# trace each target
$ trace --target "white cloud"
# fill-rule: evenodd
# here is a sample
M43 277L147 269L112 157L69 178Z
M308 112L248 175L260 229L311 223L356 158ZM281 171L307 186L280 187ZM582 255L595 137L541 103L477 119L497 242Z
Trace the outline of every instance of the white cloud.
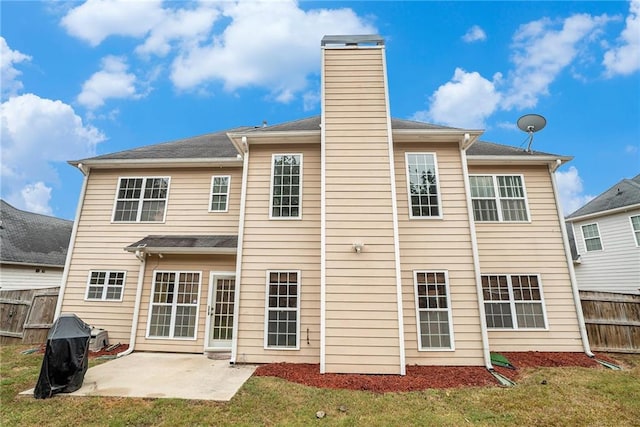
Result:
M82 120L74 111L72 107L62 102L41 98L33 94L25 94L11 98L0 105L0 116L2 120L0 126L2 165L2 194L12 194L14 199L19 199L15 206L26 209L27 201L21 192L27 187L26 195L32 197L31 202L36 204L35 200L44 200L45 189L58 182L58 177L55 167L55 163L94 155L96 145L107 138L93 126L83 124ZM43 186L32 186L41 181Z
M14 65L24 61L29 61L31 57L9 47L4 37L0 37L0 78L2 91L1 96L3 98L17 94L23 87L22 82L18 80L18 76L22 73L14 67Z
M294 95L307 86L307 75L318 71L320 39L326 34L367 34L376 32L375 28L358 16L350 9L317 9L304 11L293 1L274 2L252 2L224 3L223 16L231 20L222 33L214 37L212 43L196 46L183 50L173 63L171 77L174 84L181 89L192 89L213 81L222 81L225 89L231 91L243 87L257 86L269 88L274 98L281 102L290 102Z
M595 197L587 194L583 194L583 183L578 171L574 166L570 166L566 172L560 171L556 171L556 177L560 201L564 215L568 215L584 205Z
M136 53L143 55L152 55L165 56L169 54L172 48L172 42L177 42L182 46L197 45L197 43L205 41L212 28L220 14L220 11L214 3L204 2L199 5L196 9L181 9L177 10L163 9L162 18L151 30L149 35L143 44L136 47Z
M131 1L127 0L89 0L81 5L70 10L63 18L61 23L68 33L89 43L93 46L97 46L106 38L113 35L140 37L145 35L159 22L163 19L162 0Z
M128 66L125 59L121 57L112 56L108 56L102 59L102 69L91 76L82 86L82 92L78 95L77 100L80 104L90 109L94 109L104 105L106 99L113 98L131 98L135 99L142 96L136 91L136 75L127 72Z
M412 119L422 121L431 121L449 126L468 128L484 128L484 120L496 110L501 98L496 87L502 77L499 73L495 75L492 81L486 79L476 72L468 73L461 69L457 68L452 79L438 88L431 97L429 110L416 112Z
M61 22L69 34L87 41L95 46L110 36L118 35L143 39L134 52L143 57L156 56L168 58L172 63L170 76L174 85L180 90L206 91L206 86L214 82L221 82L225 90L232 91L240 88L253 87L267 88L275 101L289 103L307 88L307 76L318 72L320 38L326 34L368 34L377 32L376 28L347 8L302 10L294 0L262 2L252 1L228 2L164 3L160 1L134 2L123 0L89 0L81 5L70 10ZM105 99L87 90L86 105L98 105Z
M624 151L628 154L636 154L638 153L640 149L639 146L635 145L629 145L626 145Z
M478 25L474 25L463 35L462 40L468 43L471 43L479 41L483 41L487 38L486 34L482 28Z
M640 70L640 0L631 0L630 5L629 14L626 19L626 25L619 38L620 44L616 47L606 52L604 56L603 64L606 69L605 74L610 77L617 75L628 75Z
M21 199L25 210L42 214L52 215L52 210L49 204L52 188L47 186L44 182L40 181L33 184L28 184L20 191ZM15 201L11 202L15 204Z
M562 21L559 29L557 23L547 18L522 25L514 37L513 45L514 51L512 58L515 68L507 77L508 88L501 106L505 110L530 108L535 107L540 96L548 94L549 85L555 80L559 73L575 60L581 49L581 43L593 41L599 31L610 20L606 15L595 17L585 14L576 14Z

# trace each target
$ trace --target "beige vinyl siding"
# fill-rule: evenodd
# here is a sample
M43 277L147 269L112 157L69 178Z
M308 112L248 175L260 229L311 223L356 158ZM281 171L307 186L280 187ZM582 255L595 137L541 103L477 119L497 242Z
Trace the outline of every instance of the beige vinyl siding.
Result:
M239 314L237 359L238 363L264 363L275 362L318 363L319 357L320 313L320 148L318 144L304 144L258 145L250 147L244 233L241 287ZM265 349L264 333L265 323L265 296L268 270L277 271L300 271L299 283L300 287L299 316L300 327L299 350L281 349ZM295 154L302 153L303 164L302 191L302 219L269 219L269 209L272 154Z
M235 255L163 255L162 259L156 255L150 255L147 259L140 310L140 315L136 337L136 351L150 351L200 353L204 351L205 343L205 328L207 317L207 308L210 296L208 292L210 276L210 272L229 272L235 270ZM198 311L196 340L188 339L172 339L146 338L150 303L155 271L180 271L199 272L201 276L200 297L198 303Z
M63 270L61 267L43 267L34 265L30 266L4 264L0 266L0 290L11 290L38 289L54 287L60 287Z
M387 121L388 116L383 67L383 49L324 49L325 150L326 204L326 301L325 372L388 373L400 373L400 354L393 225ZM356 254L351 245L359 242L365 245L362 253Z
M85 322L108 331L110 341L128 343L130 334L138 274L141 264L132 253L123 251L125 247L149 235L194 234L237 234L239 211L241 176L241 168L195 168L187 169L92 170L88 179L83 208L79 220L62 307L62 313L75 313ZM167 204L166 223L111 223L112 215L119 178L125 176L167 176L171 178ZM122 301L84 301L89 270L104 270L127 271ZM221 173L232 175L228 213L208 213L212 175Z
M476 222L480 260L482 274L539 274L542 285L548 327L547 331L525 329L502 331L488 330L491 351L582 351L583 347L580 337L575 305L572 293L569 272L562 239L561 229L563 225L557 214L550 173L547 166L489 166L469 165L469 174L523 174L529 209L530 222L514 223L496 223Z
M471 239L460 151L457 143L404 143L395 141L395 153L396 179L398 205L401 262L402 270L406 363L422 365L484 365L479 315ZM455 347L455 351L419 351L413 275L414 270L448 271ZM409 219L409 212L405 152L418 153L435 153L437 158L438 177L440 190L442 219Z
M573 223L576 246L581 260L580 264L574 265L579 289L597 291L631 293L640 293L640 249L636 243L629 217L640 215L640 209L636 209L625 212L583 220ZM582 226L597 223L603 250L586 252L584 244Z

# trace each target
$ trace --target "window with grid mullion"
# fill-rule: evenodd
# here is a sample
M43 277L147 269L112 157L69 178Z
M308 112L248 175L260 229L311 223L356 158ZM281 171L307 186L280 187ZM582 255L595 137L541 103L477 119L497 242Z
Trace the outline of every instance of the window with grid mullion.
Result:
M273 271L268 272L267 295L267 317L266 346L273 348L297 348L298 344L299 278L299 272L290 272Z
M418 320L420 349L448 349L452 348L452 328L450 324L450 309L447 288L448 284L445 272L432 272L420 271L415 273L416 301Z
M119 183L118 195L113 218L113 222L163 222L166 203L168 184L168 178L146 178L120 178Z
M439 217L441 213L440 210L440 198L438 192L438 180L435 154L427 153L406 153L406 161L409 193L410 217Z
M516 175L480 175L469 177L474 216L475 221L485 221L492 222L501 221L524 222L528 221L528 215L523 180L522 176Z
M301 155L273 155L273 161L272 184L271 209L271 218L299 218L301 213L300 208L301 176Z
M125 272L113 271L90 271L87 290L86 299L91 300L121 300L123 290L124 286Z
M488 328L522 329L531 328L545 328L545 318L543 308L542 294L538 276L534 275L481 275L486 323Z
M638 216L634 216L630 217L632 228L634 235L636 246L640 246L640 215L636 215Z
M200 272L155 272L154 285L151 306L151 312L148 336L152 337L175 338L186 338L195 339L197 319L197 312L200 284Z

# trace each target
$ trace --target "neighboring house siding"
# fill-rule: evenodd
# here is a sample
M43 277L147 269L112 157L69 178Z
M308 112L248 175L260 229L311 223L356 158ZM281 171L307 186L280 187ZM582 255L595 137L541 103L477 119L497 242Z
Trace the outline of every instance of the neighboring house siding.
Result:
M254 145L250 147L243 248L242 270L240 284L240 306L236 308L239 314L237 362L264 363L285 361L299 363L319 363L320 311L320 149L319 144ZM299 271L300 300L299 305L299 350L283 349L265 349L265 299L267 271ZM301 219L268 219L271 193L272 154L302 153L303 162L302 215Z
M630 221L631 216L640 215L640 209L630 210L630 211L573 222L573 227L577 250L580 257L581 264L574 265L579 289L584 290L631 293L640 293L640 248L636 244ZM586 252L582 229L582 225L597 223L603 250Z
M325 372L387 373L400 374L400 353L394 241L390 166L387 123L388 116L383 67L384 49L324 49L324 82L326 183L326 327ZM354 243L365 244L362 253L356 254L353 248Z
M395 143L395 159L399 217L400 245L402 272L406 359L407 365L484 365L483 357L480 324L470 231L460 151L456 143ZM455 343L455 351L418 351L417 332L413 274L414 270L448 270ZM409 213L405 156L405 152L433 152L437 154L442 215L442 219L409 219Z
M236 234L239 215L241 168L195 168L188 169L92 170L88 180L84 202L78 225L61 312L74 313L87 323L97 327L107 329L110 341L125 343L129 341L138 274L141 263L133 254L123 251L125 247L149 235L184 234ZM119 177L125 176L167 176L171 178L165 223L111 223L112 215ZM126 279L122 301L84 301L89 270L103 270L126 271ZM229 213L208 213L211 185L211 176L222 172L232 175Z
M548 330L529 330L523 329L502 331L488 330L491 351L583 351L572 292L569 272L560 228L564 225L558 218L549 170L544 166L487 166L469 165L469 174L523 174L528 201L530 222L514 223L492 223L476 222L476 228L482 274L499 274L506 273L539 274L544 294L544 305L546 310Z
M42 288L59 287L61 283L63 269L59 267L40 267L35 265L31 266L24 266L4 264L0 266L0 290L7 290L40 289Z
M160 259L158 255L152 254L147 258L142 296L140 308L140 314L137 331L136 346L136 351L153 351L199 353L203 352L205 344L205 328L210 295L208 291L211 271L230 272L235 270L235 255L165 255ZM155 271L188 271L199 272L201 276L200 295L198 303L197 330L196 339L172 339L146 338L150 303Z

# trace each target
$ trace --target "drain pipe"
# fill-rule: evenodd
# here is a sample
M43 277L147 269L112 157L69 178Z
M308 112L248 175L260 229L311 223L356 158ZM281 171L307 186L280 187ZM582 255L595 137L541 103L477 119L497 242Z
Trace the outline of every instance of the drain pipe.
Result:
M117 354L116 357L119 358L131 354L134 350L139 317L140 306L142 295L143 284L145 268L146 268L146 253L136 249L135 255L140 261L140 267L138 277L136 292L136 297L134 305L134 311L133 315L130 335L129 346L126 350Z
M585 324L579 293L577 286L577 281L571 255L566 228L563 218L556 181L555 171L562 164L559 158L555 164L549 165L549 170L556 204L558 219L562 236L566 259L569 271L571 287L579 326L579 330L582 341L585 354L591 358L595 358L595 355L591 351Z
M469 183L468 166L466 156L466 151L470 144L464 149L460 150L463 173L463 178L466 198L468 219L470 231L476 288L480 322L483 355L486 368L495 376L495 372L491 361L490 350L483 299L479 253L475 223L472 210L472 203ZM465 134L465 142L468 141L468 134Z

